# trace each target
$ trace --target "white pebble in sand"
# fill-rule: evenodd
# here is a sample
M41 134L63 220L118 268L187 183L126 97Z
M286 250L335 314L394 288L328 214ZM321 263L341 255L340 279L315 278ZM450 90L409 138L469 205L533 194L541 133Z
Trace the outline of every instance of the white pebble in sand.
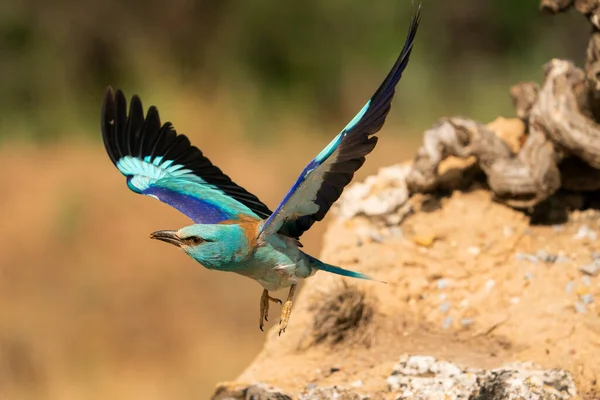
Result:
M585 304L590 304L594 302L594 299L592 294L588 293L586 294L585 294L580 297L581 301Z
M489 280L485 282L484 288L489 292L490 291L493 289L496 283L495 280L491 279L489 279Z
M453 318L451 317L446 317L443 322L442 324L442 328L444 329L448 329L452 326L453 322Z
M482 250L478 247L476 246L472 246L467 249L467 250L470 254L475 255L479 255L481 251Z
M573 281L569 281L565 286L565 291L568 295L569 294L573 291L575 286L575 282Z
M588 313L587 312L587 309L585 305L583 303L579 302L575 302L574 306L577 313L584 314Z
M443 313L447 313L450 309L450 304L446 302L443 302L439 307L440 311Z
M450 281L449 279L441 278L436 281L436 285L438 289L442 290L448 288L450 285Z

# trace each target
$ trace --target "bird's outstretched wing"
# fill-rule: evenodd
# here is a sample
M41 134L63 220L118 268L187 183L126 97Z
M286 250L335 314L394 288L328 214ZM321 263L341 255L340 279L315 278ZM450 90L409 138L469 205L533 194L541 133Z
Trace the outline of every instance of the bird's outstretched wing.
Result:
M110 86L106 92L102 112L102 131L105 147L112 162L126 178L128 187L134 192L150 196L172 206L189 217L195 222L209 224L237 218L241 216L265 219L272 212L255 196L236 184L207 158L203 154L199 149L191 145L187 137L177 133L169 121L162 125L156 107L150 107L145 118L141 100L136 96L132 97L127 115L126 99L122 91L117 90L115 94Z
M312 226L313 222L322 220L332 205L340 196L344 188L352 179L355 172L363 165L366 155L372 151L377 142L377 137L373 135L380 130L390 109L390 105L395 92L395 87L408 63L420 18L420 4L413 15L404 47L388 75L371 98L359 112L337 136L307 165L275 211L262 226L260 235L266 235L278 232L293 237L298 237Z

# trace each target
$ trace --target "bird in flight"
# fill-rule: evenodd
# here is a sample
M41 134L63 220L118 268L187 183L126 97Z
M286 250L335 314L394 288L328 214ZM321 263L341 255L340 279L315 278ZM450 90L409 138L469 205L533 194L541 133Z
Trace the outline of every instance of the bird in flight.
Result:
M420 19L420 4L413 14L404 47L389 73L369 101L335 138L306 166L281 202L273 212L254 195L235 183L215 165L182 134L178 134L169 122L161 124L157 108L151 105L145 116L140 97L132 96L127 113L127 101L122 91L107 88L102 109L101 127L105 148L112 162L126 178L127 185L133 192L155 198L175 208L190 218L195 223L177 230L162 230L151 233L150 238L166 242L178 247L203 266L213 270L234 272L255 280L264 288L260 301L260 330L267 319L270 302L283 303L278 299L271 297L268 293L289 286L289 294L282 308L278 334L285 331L290 317L295 290L300 279L307 278L319 270L352 278L372 279L366 275L328 264L302 251L299 237L317 221L321 221L378 142L375 134L381 129L389 112L396 85L408 63Z

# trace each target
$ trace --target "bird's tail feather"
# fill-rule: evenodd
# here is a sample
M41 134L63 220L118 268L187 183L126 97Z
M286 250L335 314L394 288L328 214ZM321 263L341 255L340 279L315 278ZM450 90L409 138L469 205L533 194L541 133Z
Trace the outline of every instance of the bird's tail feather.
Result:
M311 262L314 268L327 272L343 276L360 279L370 280L387 283L364 274L328 264L325 263L311 256L307 255Z
M375 279L367 275L357 272L349 270L344 269L339 267L323 263L317 267L320 270L339 275L344 276L361 279L371 280L375 280Z

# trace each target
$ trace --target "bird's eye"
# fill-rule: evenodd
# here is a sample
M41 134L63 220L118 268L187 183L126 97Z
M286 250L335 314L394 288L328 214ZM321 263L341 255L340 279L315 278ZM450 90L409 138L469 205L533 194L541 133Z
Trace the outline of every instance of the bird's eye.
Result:
M192 236L185 239L188 245L198 245L204 242L204 239L198 236Z

